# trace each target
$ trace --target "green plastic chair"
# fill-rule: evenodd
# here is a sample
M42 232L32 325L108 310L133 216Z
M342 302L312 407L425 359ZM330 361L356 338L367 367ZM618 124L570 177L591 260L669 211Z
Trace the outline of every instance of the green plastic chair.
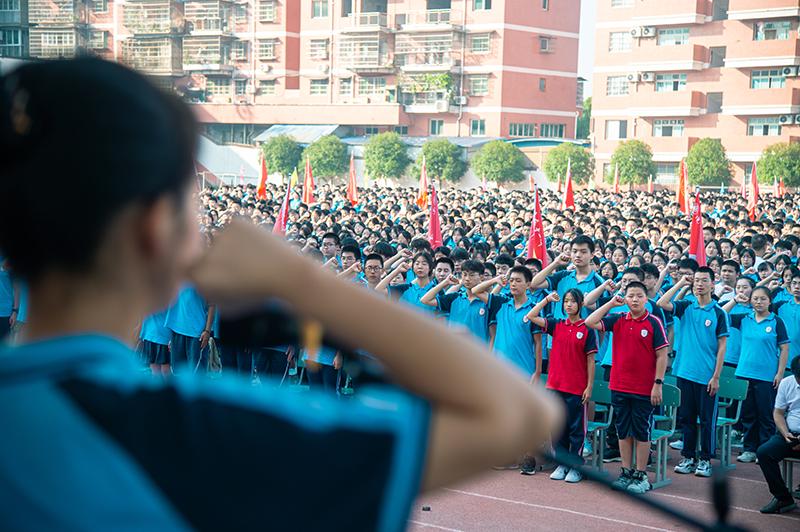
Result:
M595 362L595 382L601 381L607 383L608 385L608 381L605 381L602 376L606 370L599 362ZM608 410L607 405L595 404L595 414L606 414ZM610 405L610 398L609 403Z
M604 421L589 421L587 424L587 435L591 437L592 445L592 453L590 459L590 466L598 471L603 471L603 465L604 451L606 443L606 434L613 417L613 409L611 397L611 393L608 382L601 379L594 381L591 400L596 403L595 410L595 416L600 414L604 417Z
M737 378L729 372L728 374L723 370L720 380L720 386L717 393L720 407L717 419L717 429L719 433L720 449L720 466L726 469L732 469L736 467L731 458L732 452L732 436L733 426L739 421L743 402L746 397L748 389L748 382ZM726 411L735 405L735 412L732 416ZM735 368L724 368L733 370Z
M681 397L680 391L676 386L665 383L662 387L662 407L665 415L656 417L663 418L657 421L654 418L654 426L651 430L651 443L656 445L656 463L654 464L655 476L655 480L652 484L653 489L659 488L668 485L673 481L666 476L667 469L668 447L669 439L674 435L677 421L677 412L680 405Z

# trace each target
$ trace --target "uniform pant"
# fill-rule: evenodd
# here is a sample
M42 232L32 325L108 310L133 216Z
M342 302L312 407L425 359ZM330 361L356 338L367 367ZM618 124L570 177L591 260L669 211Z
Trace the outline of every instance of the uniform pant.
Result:
M200 339L186 336L173 332L171 339L170 353L172 372L176 374L187 370L193 373L206 374L208 363L208 358L207 349L201 349L200 344Z
M562 450L576 457L582 461L581 455L585 434L585 406L582 402L582 396L564 392L556 391L559 397L563 400L566 410L566 424L557 445Z
M4 340L8 336L11 331L10 324L9 319L10 321L10 316L0 316L0 341Z
M759 447L757 451L758 464L761 469L769 488L770 493L777 499L781 501L787 502L792 500L792 496L782 477L779 464L783 459L788 457L795 458L800 458L800 451L795 451L791 449L796 445L788 443L780 434L774 434L770 439Z
M334 393L338 391L339 370L336 370L333 366L319 365L316 372L307 369L306 373L309 381L309 385L311 389L316 389Z
M681 453L684 458L698 458L702 460L709 460L715 454L716 446L716 423L718 404L717 396L710 396L707 391L707 385L680 378L676 381L681 392L681 405L679 413L679 423L682 429L684 445ZM697 456L697 427L698 417L700 424L700 447L699 456Z
M748 383L747 395L742 406L741 417L744 429L743 446L744 451L756 452L760 445L764 443L775 434L776 429L773 418L773 411L776 395L776 391L771 382L752 379L746 379Z
M246 376L251 376L253 369L253 356L249 351L242 348L222 345L219 345L220 357L222 365L223 371L237 372Z
M286 371L287 361L287 356L286 351L274 349L262 349L254 353L255 364L257 375L279 380L282 379Z

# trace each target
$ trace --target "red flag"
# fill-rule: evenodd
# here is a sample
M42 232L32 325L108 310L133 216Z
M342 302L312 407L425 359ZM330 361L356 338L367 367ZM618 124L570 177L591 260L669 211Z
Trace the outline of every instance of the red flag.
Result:
M292 187L291 178L287 184L287 190L279 212L273 227L273 234L277 234L283 236L285 235L287 226L290 203L290 196Z
M750 189L748 195L747 209L751 221L755 221L756 217L756 213L759 196L759 188L757 178L757 169L755 161L752 167L750 181L749 185Z
M700 196L699 189L697 189L695 195L695 201L692 209L691 216L689 256L697 261L700 266L707 266L701 209Z
M416 199L416 203L420 209L425 208L428 204L428 181L426 164L426 160L424 155L423 154L418 194Z
M434 249L443 245L443 240L440 223L438 199L437 193L434 185L431 183L431 196L429 222L428 240Z
M347 187L347 198L350 202L353 207L359 202L358 195L355 166L354 161L354 154L351 153L348 184Z
M687 188L687 168L685 160L681 160L679 170L679 176L677 192L677 200L679 211L685 214L689 214L689 210Z
M783 197L786 193L786 189L784 183L784 179L785 178L781 177L779 183L779 197Z
M620 184L619 173L618 162L615 166L614 181L613 185L615 189L613 189L615 194L619 194L620 192Z
M260 181L259 185L257 189L257 199L266 200L266 183L268 174L265 159L262 154L261 161L261 170Z
M305 169L305 174L303 186L303 193L302 200L306 205L310 205L316 202L314 194L314 190L315 186L312 173L312 169L310 164L310 160L307 156L307 159Z
M648 193L653 194L654 192L654 186L653 177L654 176L650 175L648 183Z
M541 211L539 201L538 187L534 187L534 211L531 223L527 247L527 258L536 258L541 261L544 268L549 262L549 257L546 251L546 244L543 227Z
M568 166L566 174L565 183L565 189L564 196L562 204L562 209L570 208L575 209L574 195L573 191L573 187L571 173L571 160L568 159Z

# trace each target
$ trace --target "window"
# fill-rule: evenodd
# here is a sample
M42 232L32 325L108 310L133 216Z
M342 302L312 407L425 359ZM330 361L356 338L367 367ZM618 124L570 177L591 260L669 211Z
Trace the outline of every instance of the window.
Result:
M469 94L472 96L483 96L488 94L488 75L474 75L469 77Z
M385 93L386 79L382 77L361 77L358 81L358 93L361 95L382 95Z
M20 0L0 0L0 11L20 11Z
M660 184L672 184L677 182L677 177L678 163L656 163L656 182Z
M206 84L207 92L212 95L225 96L230 96L230 86L231 78L213 78L209 77Z
M103 31L91 31L90 38L88 44L88 49L102 50L107 48L107 32Z
M74 33L64 32L48 32L42 34L42 46L47 47L63 47L74 46L75 42L75 37Z
M260 0L258 6L258 20L261 22L275 22L275 0Z
M277 86L276 80L261 80L259 83L259 90L262 95L276 95L276 84Z
M328 92L328 79L312 79L310 83L310 95L326 95Z
M0 29L0 57L22 57L23 53L22 44L22 30L18 29Z
M609 76L607 79L607 91L606 89L607 96L619 96L628 95L629 91L629 83L626 76Z
M276 41L273 39L267 39L265 40L259 40L259 54L258 56L259 60L272 60L276 58Z
M248 81L247 79L235 79L234 82L234 87L235 95L242 96L246 94L247 85Z
M108 0L92 0L92 10L96 13L108 13Z
M365 135L367 136L376 135L380 132L379 131L378 127L372 126L369 126L365 127Z
M310 42L310 57L313 59L321 59L323 60L328 58L328 39L312 39Z
M323 18L328 16L328 0L312 0L312 18Z
M490 10L491 8L491 0L473 0L473 10Z
M686 86L687 74L656 74L656 84L655 88L656 92L673 92L685 90Z
M552 52L552 45L550 37L539 37L539 47L541 53L547 53Z
M565 124L556 124L542 123L540 126L540 136L547 138L563 138L565 134L565 130L566 128Z
M611 7L617 8L622 7L632 7L634 2L634 0L611 0Z
M678 45L688 44L689 32L689 28L668 28L666 29L659 29L657 35L657 45L661 46Z
M539 78L539 91L541 92L545 92L546 88L546 78Z
M607 120L605 123L605 136L606 140L618 140L627 138L627 120Z
M653 133L653 137L679 137L683 136L684 128L684 120L661 119L661 120L654 120Z
M393 127L394 132L402 136L407 136L408 134L408 126L394 126L394 129Z
M239 61L246 61L248 58L248 41L235 41L232 47L231 56L232 60Z
M352 86L353 88L352 78L341 78L339 81L339 95L348 97L352 95Z
M234 24L243 24L247 22L248 18L247 5L243 4L234 4Z
M751 89L780 88L785 87L786 78L782 73L781 69L772 69L770 70L755 70L751 71L751 81L750 85Z
M444 121L440 119L431 119L429 122L429 134L432 136L438 136L442 134Z
M549 10L549 4L550 4L549 0L542 0L542 10Z
M710 47L710 68L718 68L723 67L726 55L726 47Z
M711 92L707 94L707 114L716 114L721 112L723 100L723 92Z
M766 117L760 118L752 118L748 119L748 125L747 136L781 136L781 126L778 117Z
M470 136L485 136L485 119L472 119L470 122Z
M627 52L631 51L633 39L631 33L627 31L620 32L609 32L609 52Z
M719 20L727 20L728 18L729 0L713 0L712 15L712 20L716 21Z
M484 33L480 34L475 34L470 36L470 51L474 53L486 53L490 52L490 46L491 42L489 33Z
M783 20L785 21L763 22L756 22L754 25L754 29L753 40L757 41L770 40L788 40L792 25L790 20Z
M531 137L535 136L535 124L531 123L509 123L509 136L524 137Z

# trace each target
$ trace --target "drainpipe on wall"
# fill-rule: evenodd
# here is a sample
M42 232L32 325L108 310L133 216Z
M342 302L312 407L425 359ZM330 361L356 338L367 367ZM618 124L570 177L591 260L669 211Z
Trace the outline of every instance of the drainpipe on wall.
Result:
M334 20L336 16L336 12L335 8L336 4L335 0L330 0L330 34L328 56L329 57L328 64L329 68L328 77L328 88L329 104L333 104L333 94L334 90L333 83L334 57L334 26L335 28Z
M256 101L256 94L258 89L257 78L256 53L257 53L256 25L256 20L258 15L257 10L257 0L250 0L251 17L252 19L251 24L252 34L250 43L251 65L251 78L253 87L252 94L252 104L255 105Z
M463 113L463 109L462 100L464 96L464 78L465 56L465 51L467 35L466 29L467 13L467 0L463 0L463 9L462 26L463 30L461 48L461 67L459 89L459 94L457 124L457 136L461 137L461 124Z

